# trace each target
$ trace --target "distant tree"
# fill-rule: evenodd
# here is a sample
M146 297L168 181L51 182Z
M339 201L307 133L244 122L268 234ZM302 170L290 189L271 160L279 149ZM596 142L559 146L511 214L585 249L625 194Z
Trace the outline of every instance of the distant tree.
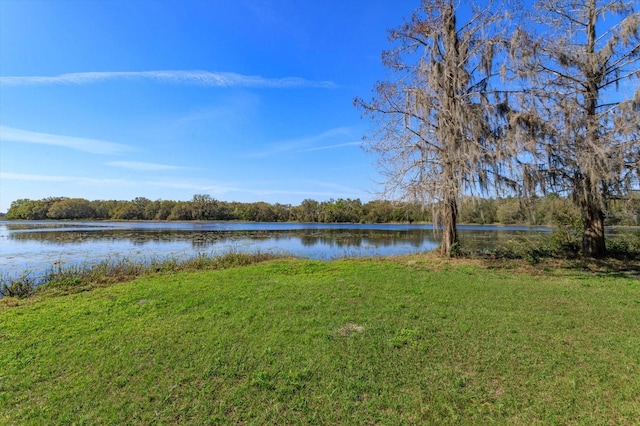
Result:
M310 199L304 199L301 204L294 209L294 216L297 221L302 222L320 222L321 208L320 204L318 201Z
M275 214L275 221L282 222L290 221L292 214L292 207L290 204L286 204L274 203L273 207Z
M47 219L47 214L51 206L57 202L66 199L65 197L51 197L40 200L20 199L12 202L8 211L7 210L6 218L10 220L18 219L19 220L40 220Z
M115 200L94 200L90 201L90 205L94 210L96 219L111 219L119 202Z
M131 201L120 201L117 206L113 214L112 219L119 220L142 220L144 217L144 213L143 208L139 205Z
M168 220L176 203L175 201L167 200L160 201L154 217L152 218L155 220Z
M632 192L628 197L611 201L608 205L608 210L606 216L605 223L608 225L636 226L640 226L640 192Z
M19 199L12 202L6 214L6 218L12 220L17 220L38 219L46 217L46 211L43 212L42 217L38 218L32 217L32 213L34 209L35 205L35 201L28 199ZM42 204L43 208L44 206L43 202Z
M55 202L48 210L47 217L54 219L94 219L96 212L88 200L79 198L69 198L71 199L66 199Z
M624 203L623 212L626 218L622 224L632 226L640 226L640 191L634 191Z
M361 200L357 198L355 199L347 198L344 202L344 214L348 222L353 223L357 223L362 221L363 211L363 205Z
M464 223L468 223L489 224L497 222L497 202L493 199L474 197L465 197L462 201L460 211L460 221Z
M576 228L580 222L580 212L577 206L569 199L561 197L556 194L550 194L541 202L547 214L545 224L560 228Z
M496 220L501 224L508 225L525 222L525 214L523 211L521 200L517 198L508 197L499 201L496 210Z
M191 203L187 202L177 202L172 209L170 214L167 218L167 220L192 220L192 208Z
M531 31L519 30L512 45L512 55L517 61L519 74L530 84L520 99L520 110L512 115L512 124L518 140L523 141L526 154L520 157L523 165L523 181L529 193L549 190L570 195L579 208L583 224L582 253L589 256L600 257L606 255L604 220L608 200L625 194L638 184L640 161L640 90L638 86L640 51L639 23L640 15L634 9L634 2L618 0L541 0L536 2L531 20L536 26Z
M223 201L219 201L217 206L217 210L215 215L214 218L216 220L229 220L233 219L232 214L232 210L229 203Z
M321 202L320 205L321 210L320 217L320 222L325 223L337 223L339 216L336 205L336 200L332 198L326 201Z
M340 198L336 200L332 199L326 202L322 203L322 216L324 222L335 223L356 223L360 221L363 214L362 205L361 201L358 199L346 199Z
M139 213L138 214L138 220L148 220L153 219L153 202L149 199L145 197L137 197L132 200L132 204L135 205L136 209Z
M230 218L233 220L246 221L250 220L251 214L249 204L246 203L236 202L229 203L230 214Z
M276 210L274 206L268 203L264 202L256 202L251 204L251 215L249 220L257 222L274 222L278 221L278 215Z
M151 201L147 203L144 207L143 214L144 220L155 220L155 218L161 206L161 200L154 200L156 201Z
M457 229L459 197L466 192L484 191L497 184L496 177L503 157L510 154L504 149L496 146L500 141L496 126L497 106L502 102L488 95L494 76L493 61L500 44L492 35L499 17L491 11L491 3L484 3L482 7L472 7L470 3L451 0L424 0L408 22L389 33L389 39L396 47L383 53L383 64L396 73L394 80L378 83L375 88L375 97L370 103L357 98L354 103L363 109L366 115L376 119L379 126L373 138L365 139L365 148L379 157L378 165L386 179L385 192L393 198L397 196L410 200L419 200L433 208L433 221L442 226L441 253L451 255L452 248L458 241ZM470 15L467 21L458 25L457 16L463 6Z
M374 200L367 203L363 206L363 220L368 223L385 223L389 222L394 209L393 201L387 200Z
M191 215L192 219L199 220L213 220L217 219L218 201L213 198L207 194L195 194L191 201Z

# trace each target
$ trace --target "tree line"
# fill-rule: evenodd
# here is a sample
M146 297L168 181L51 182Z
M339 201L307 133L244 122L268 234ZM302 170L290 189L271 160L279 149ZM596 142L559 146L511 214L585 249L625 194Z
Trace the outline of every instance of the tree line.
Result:
M88 200L80 198L52 197L39 200L21 199L13 201L5 217L9 220L136 220L169 221L207 220L230 221L330 223L433 223L432 208L419 203L387 200L375 200L364 203L359 199L333 199L321 202L307 198L299 205L260 202L248 203L220 201L206 194L198 194L188 201L152 200L142 197L127 201L107 200ZM542 197L536 197L524 199L511 197L495 198L461 197L458 210L459 223L521 225L575 226L580 222L580 210L568 199L553 194ZM625 200L612 201L606 213L606 224L611 225L640 226L640 194L635 193Z
M381 173L385 176L387 197L422 201L433 209L433 219L442 225L441 252L450 255L458 240L456 224L461 221L464 199L468 194L514 196L523 204L552 192L574 202L582 228L582 254L594 257L606 256L605 226L612 217L606 212L640 186L640 33L637 1L611 0L582 0L490 1L425 0L403 24L389 31L390 48L382 53L382 62L390 71L390 78L375 85L371 101L358 98L353 102L375 122L374 131L365 141L365 149L377 156Z

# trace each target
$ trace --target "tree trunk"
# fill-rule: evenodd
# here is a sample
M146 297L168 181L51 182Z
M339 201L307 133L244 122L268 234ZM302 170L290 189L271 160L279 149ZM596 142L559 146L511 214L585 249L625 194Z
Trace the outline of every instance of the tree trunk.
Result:
M604 213L598 204L590 196L581 202L581 213L583 224L582 251L583 255L595 258L601 258L606 256L606 249L604 229Z
M457 203L455 197L450 197L444 201L443 214L442 223L443 221L443 231L441 243L441 254L451 257L452 255L452 247L458 242L457 227Z
M588 64L586 75L586 83L585 94L587 121L587 142L585 148L592 150L594 146L599 146L598 133L599 125L598 121L597 108L599 93L599 87L602 77L602 72L597 68L598 63L594 58L595 54L597 9L595 0L589 0L588 7L589 18L587 28L587 53L592 60ZM604 231L604 214L600 203L595 198L591 177L580 181L579 189L583 192L581 203L581 214L583 222L582 254L590 257L599 258L606 256L606 249Z

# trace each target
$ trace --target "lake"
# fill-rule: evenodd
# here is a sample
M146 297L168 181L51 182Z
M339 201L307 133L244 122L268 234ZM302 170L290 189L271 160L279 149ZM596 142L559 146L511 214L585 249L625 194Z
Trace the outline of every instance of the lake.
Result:
M4 278L17 277L25 273L39 276L52 268L122 259L145 261L167 258L183 259L202 254L217 256L232 252L287 253L298 257L327 260L345 257L362 257L400 255L434 250L439 245L431 225L387 224L332 224L276 223L202 222L71 222L49 221L0 221L0 272ZM475 248L490 248L526 233L532 236L550 232L550 227L480 226L463 225L458 228L462 245Z

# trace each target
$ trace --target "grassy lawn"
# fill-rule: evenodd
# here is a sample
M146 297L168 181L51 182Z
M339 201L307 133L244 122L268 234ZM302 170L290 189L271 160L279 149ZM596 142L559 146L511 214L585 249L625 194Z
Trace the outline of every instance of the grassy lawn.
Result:
M584 424L638 424L640 417L640 281L636 277L555 269L525 272L490 268L463 262L433 262L431 257L414 256L395 259L319 261L279 260L238 268L157 276L70 295L37 297L15 306L0 306L0 424L328 424Z

